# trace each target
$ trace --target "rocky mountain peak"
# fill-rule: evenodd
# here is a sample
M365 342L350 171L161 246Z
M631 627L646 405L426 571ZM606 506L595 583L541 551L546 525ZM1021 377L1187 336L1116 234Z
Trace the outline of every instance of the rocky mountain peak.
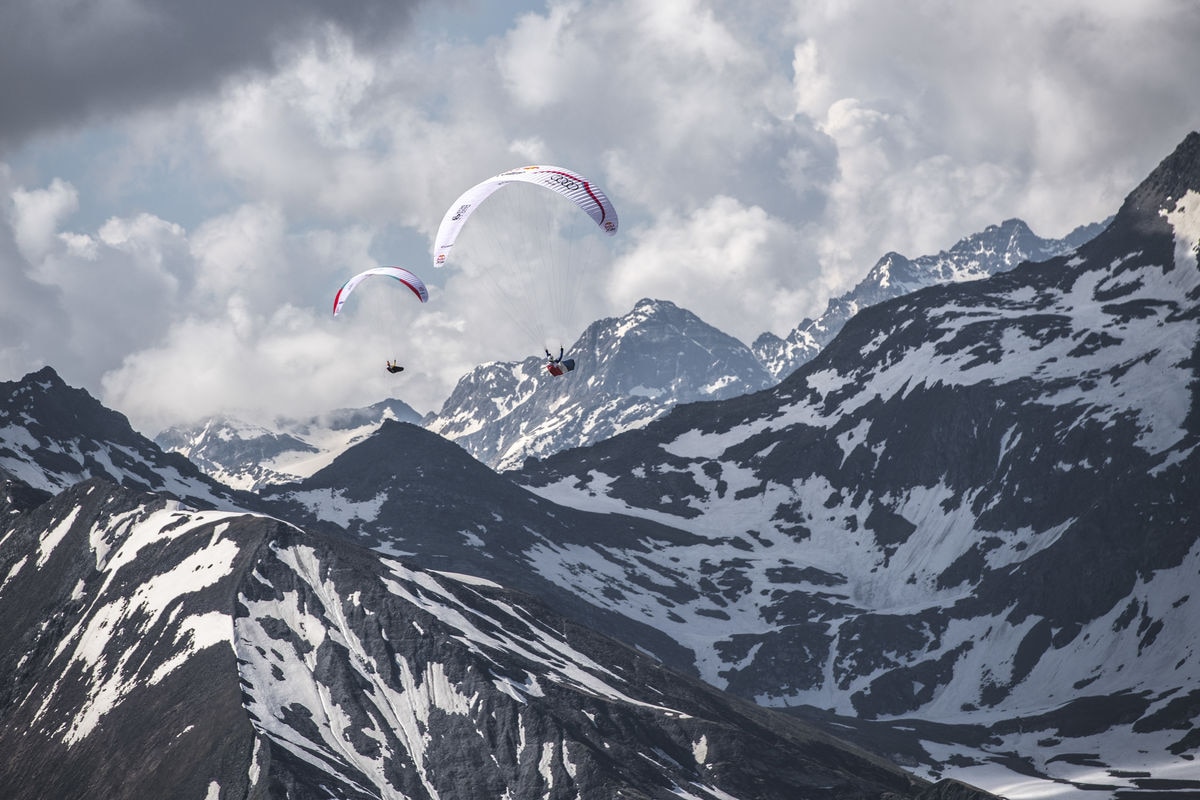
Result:
M13 382L0 382L0 474L8 474L39 490L57 492L89 478L104 478L125 486L168 493L204 505L229 506L238 502L232 493L180 455L165 453L134 429L124 415L105 407L85 390L67 385L54 369L46 367Z
M1126 297L1141 288L1140 283L1120 277L1151 265L1170 273L1176 265L1178 248L1194 251L1196 230L1200 230L1200 133L1192 132L1125 199L1118 212L1104 231L1079 248L1081 258L1061 271L1064 280L1073 280L1082 270L1095 269L1094 264L1102 264L1113 273L1099 292L1096 299L1111 303Z
M863 309L928 287L982 279L1014 268L1027 261L1042 261L1072 250L1099 233L1105 224L1082 225L1063 239L1045 239L1036 235L1023 220L1011 218L960 240L948 250L912 259L893 251L882 256L853 290L829 301L825 312L817 319L805 319L785 337L765 332L755 340L752 350L774 377L781 379L814 357L832 341L849 319Z
M49 431L60 428L86 432L90 436L118 441L126 441L138 436L124 415L104 407L101 403L84 390L68 386L52 367L48 366L28 374L17 382L0 382L0 421L19 418L35 409L39 426Z
M1145 180L1128 195L1117 216L1126 224L1135 220L1152 224L1159 216L1159 209L1173 207L1177 201L1190 191L1200 191L1200 132L1191 132L1151 173Z
M595 321L567 351L577 368L558 379L548 375L540 358L481 365L461 380L440 411L423 421L428 428L459 443L481 461L501 470L518 467L528 457L541 457L566 448L584 446L658 418L680 403L734 396L768 387L773 381L749 349L739 341L709 325L693 313L667 300L643 298L625 315Z

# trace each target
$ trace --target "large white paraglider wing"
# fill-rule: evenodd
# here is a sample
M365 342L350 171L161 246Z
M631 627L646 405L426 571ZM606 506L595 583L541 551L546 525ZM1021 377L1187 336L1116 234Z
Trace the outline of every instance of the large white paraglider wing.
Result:
M382 276L392 278L399 281L409 288L423 304L428 301L428 291L423 281L416 275L410 271L401 267L386 266L366 270L350 278L336 293L333 306L333 316L337 316L351 293L365 279L372 276Z
M448 252L452 247L466 221L477 206L504 184L493 178L469 188L455 201L447 211L439 227L436 240L434 264L440 268L445 262Z
M607 195L599 188L585 178L569 170L551 166L527 166L499 174L468 189L448 209L439 227L435 242L434 266L442 267L463 226L477 207L496 191L511 182L524 182L541 186L564 196L589 215L596 224L609 235L615 234L618 226L617 213Z

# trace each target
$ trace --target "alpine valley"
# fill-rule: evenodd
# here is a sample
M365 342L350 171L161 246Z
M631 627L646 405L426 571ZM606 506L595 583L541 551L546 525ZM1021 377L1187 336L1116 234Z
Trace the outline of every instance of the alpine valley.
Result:
M843 301L855 313L802 322L795 335L746 348L665 301L641 301L626 318L596 322L572 350L581 368L548 386L537 363L480 366L438 413L415 424L394 404L312 427L344 434L316 445L293 423L291 439L256 454L272 476L209 449L206 470L134 432L126 420L46 368L0 388L0 625L0 743L6 752L0 795L15 798L836 798L1200 797L1200 484L1200 134L1192 134L1134 191L1106 225L971 277L924 280L936 262L885 257L872 284L902 287L898 296ZM810 354L793 347L819 325L838 331ZM989 229L998 241L1027 242L1015 222ZM197 459L203 437L175 431ZM642 373L629 368L646 351L659 353Z

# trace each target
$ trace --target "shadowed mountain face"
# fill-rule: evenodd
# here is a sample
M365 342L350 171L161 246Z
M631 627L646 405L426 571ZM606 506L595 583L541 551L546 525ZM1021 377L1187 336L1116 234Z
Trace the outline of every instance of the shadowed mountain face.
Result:
M0 542L0 612L4 621L0 666L8 678L0 694L0 742L9 760L0 775L0 794L7 798L163 797L364 798L636 797L925 798L935 788L800 721L758 708L666 670L652 660L515 593L478 579L460 579L423 571L336 538L307 534L269 517L189 508L159 496L132 492L92 479L47 500L5 486L6 534Z
M165 452L132 429L124 415L106 408L85 391L67 386L52 368L47 367L16 382L0 382L0 475L16 478L34 488L53 493L96 476L133 488L164 492L203 506L235 507L244 498L205 474L183 456Z
M278 517L303 521L304 528L354 536L364 544L410 560L426 568L483 576L504 586L530 592L604 632L651 651L675 667L694 673L691 651L657 629L632 620L620 610L607 608L571 581L572 562L542 554L567 553L580 549L599 554L608 570L621 573L662 547L699 540L693 534L634 516L591 513L552 504L478 462L458 446L415 425L391 422L309 479L263 490L263 509ZM661 574L655 581L669 591L689 594L686 576ZM597 544L615 540L622 543L622 552L608 559Z

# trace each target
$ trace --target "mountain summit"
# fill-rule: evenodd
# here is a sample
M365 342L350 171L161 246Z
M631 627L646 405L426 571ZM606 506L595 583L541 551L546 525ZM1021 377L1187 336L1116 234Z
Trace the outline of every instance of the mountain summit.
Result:
M501 471L518 467L529 457L542 457L567 448L584 446L642 426L681 403L730 397L765 388L773 382L751 351L742 343L707 324L692 313L667 301L643 299L626 315L593 322L568 352L577 364L576 370L556 379L548 374L541 359L482 365L461 380L440 411L423 422L427 428L459 443L479 460Z
M15 382L0 382L0 477L10 476L38 490L54 493L85 480L101 477L128 487L166 493L202 507L234 507L242 501L233 492L201 471L181 455L165 453L131 427L126 416L105 407L84 390L68 386L53 368L46 367Z

